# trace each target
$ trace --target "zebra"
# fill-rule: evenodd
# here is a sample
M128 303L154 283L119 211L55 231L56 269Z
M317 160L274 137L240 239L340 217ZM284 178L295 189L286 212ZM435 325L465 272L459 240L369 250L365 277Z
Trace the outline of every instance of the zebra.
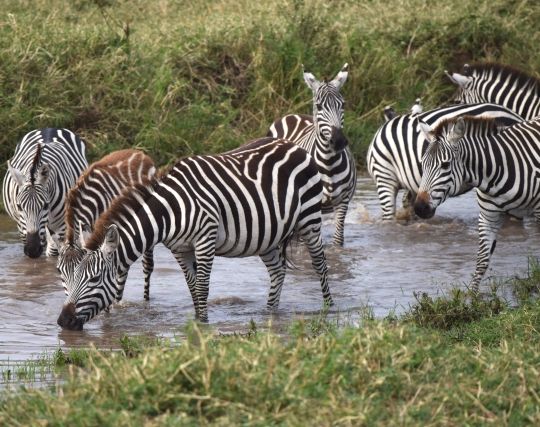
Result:
M457 73L449 74L446 70L445 72L452 82L458 86L458 92L454 101L460 103L466 103L487 102L499 104L510 109L526 120L530 120L540 115L540 79L517 69L501 64L489 63L465 64L463 68L463 74Z
M301 147L284 140L272 143L272 138L261 138L228 153L188 157L178 161L166 176L148 186L139 185L114 201L109 209L96 222L92 235L86 240L85 255L75 270L73 282L57 322L61 327L80 330L86 322L111 304L117 292L115 279L118 273L127 270L146 250L161 242L171 251L184 273L193 301L196 319L208 322L207 303L211 268L215 256L240 257L259 255L269 271L271 284L267 305L271 310L278 306L285 273L287 245L293 237L298 237L306 244L315 270L318 274L325 304L333 305L328 284L327 267L320 231L321 219L322 183L315 162Z
M65 212L65 222L66 226L65 241L61 241L54 233L52 237L59 249L59 254L56 266L61 278L66 295L68 294L68 283L72 283L74 270L81 260L84 254L84 240L91 232L91 227L97 219L111 204L114 199L121 194L123 189L139 184L148 185L156 172L153 160L141 151L133 149L126 149L113 152L94 163L80 176L75 185L69 192L66 199ZM145 279L144 292L144 299L149 300L149 283L151 274L153 270L153 252L151 249L143 254L143 270ZM118 277L118 291L117 301L121 300L128 271Z
M333 80L329 82L317 80L313 73L303 72L304 80L313 93L313 116L292 114L287 115L275 121L270 127L266 136L270 137L286 139L299 145L311 154L314 158L321 174L323 186L323 200L322 207L323 213L335 212L335 219L336 227L333 239L335 245L342 246L344 242L344 223L349 204L353 197L356 185L356 170L355 161L343 131L344 101L340 91L348 76L348 64L345 64Z
M422 131L430 142L422 160L423 174L418 194L414 206L416 214L422 218L432 217L437 207L444 202L447 197L458 193L463 186L476 187L480 211L478 224L479 242L475 272L471 282L472 291L478 292L479 284L487 269L491 255L495 249L497 233L503 223L506 213L518 218L533 212L536 220L540 222L540 119L521 122L500 131L493 119L482 119L465 116L444 121L434 128L423 124Z
M396 197L399 190L404 188L403 207L410 210L418 189L421 178L421 158L428 145L418 128L419 124L423 122L431 126L435 126L443 120L462 115L470 115L484 117L496 117L502 125L510 125L522 120L519 116L504 107L493 104L473 104L469 105L457 105L430 110L417 115L408 114L398 116L384 123L375 134L367 153L367 168L376 185L378 195L382 210L382 220L388 220L396 218Z
M24 246L24 253L31 258L38 258L42 253L45 246L47 256L56 255L57 251L52 241L47 239L46 228L63 237L65 227L64 220L64 202L67 192L74 184L81 173L87 166L85 154L85 143L74 133L67 129L46 128L31 131L25 135L16 147L14 156L8 161L8 170L3 181L3 197L5 209L10 217L16 221L20 238Z

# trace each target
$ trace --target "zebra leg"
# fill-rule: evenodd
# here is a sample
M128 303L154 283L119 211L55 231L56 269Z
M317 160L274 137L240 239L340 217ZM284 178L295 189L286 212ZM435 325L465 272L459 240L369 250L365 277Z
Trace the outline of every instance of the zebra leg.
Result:
M119 271L117 277L117 291L116 302L120 302L121 301L123 297L123 293L125 288L125 284L127 279L128 271Z
M206 237L198 242L195 247L195 256L197 264L196 279L196 284L195 288L198 300L198 319L202 322L208 322L208 314L207 303L209 291L209 285L210 275L215 255L217 231L217 226L216 229L206 233Z
M146 251L143 255L142 260L144 280L144 298L147 302L149 300L149 296L150 278L154 268L153 249L151 249Z
M333 301L330 292L328 284L328 270L325 256L323 248L319 224L319 226L306 230L301 230L300 233L306 246L307 246L309 252L312 260L312 266L319 275L320 279L321 288L325 305L329 306L333 305Z
M195 260L195 256L193 252L182 253L175 253L173 254L176 260L180 266L184 274L192 299L194 305L195 313L195 317L198 318L198 298L196 290L196 280L197 264Z
M59 248L57 244L52 235L48 229L48 227L46 227L46 255L47 257L58 256L59 254ZM63 235L60 239L60 241L63 241Z
M377 181L377 191L382 210L383 211L382 218L384 220L391 220L395 218L395 205L396 197L398 189L394 185L381 184Z
M285 259L282 253L282 248L280 247L260 255L260 256L268 271L270 276L271 286L268 298L267 305L268 309L274 309L278 307L286 270Z
M334 245L339 246L343 246L344 242L344 233L345 219L347 212L349 204L349 199L346 199L337 206L335 210L335 227L336 227L334 235L333 240Z
M490 257L496 246L496 240L497 234L504 221L504 216L502 212L488 212L481 211L479 217L479 223L478 227L479 231L479 247L477 255L476 268L473 278L470 285L473 292L477 293L479 289L479 284L489 265Z

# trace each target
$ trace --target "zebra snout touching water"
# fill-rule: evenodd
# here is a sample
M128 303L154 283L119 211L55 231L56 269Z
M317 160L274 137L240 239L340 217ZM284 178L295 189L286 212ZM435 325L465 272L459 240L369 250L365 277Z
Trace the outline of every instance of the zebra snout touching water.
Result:
M474 118L466 116L441 122L435 129L422 129L429 144L422 161L423 173L418 196L415 203L415 210L418 215L425 218L433 215L438 206L449 196L460 192L464 186L476 187L480 212L478 225L479 245L475 270L471 284L473 290L478 291L479 284L488 267L490 258L495 248L498 231L502 225L506 214L520 218L532 212L537 222L540 221L540 168L538 161L540 154L540 119L522 122L503 129L497 126L496 120Z
M288 244L294 236L299 236L309 251L313 267L318 274L324 302L331 306L332 300L328 285L327 266L321 238L321 214L322 184L315 162L308 153L296 145L283 140L277 142L271 138L262 138L225 154L188 157L177 162L168 174L146 186L138 185L115 200L96 222L94 230L85 243L85 254L75 269L73 285L69 290L57 324L66 329L81 329L84 324L110 305L118 294L117 281L141 255L161 242L170 250L182 269L193 301L196 319L208 321L207 304L210 274L215 256L240 257L259 255L269 271L271 286L267 304L272 309L278 306L286 268L285 252Z
M72 132L66 129L47 129L33 130L25 135L16 147L14 156L8 163L8 169L3 182L3 193L4 205L9 216L16 221L20 237L23 243L25 255L34 258L40 257L46 247L48 255L56 255L57 250L47 237L46 230L48 229L63 237L65 227L64 220L64 201L67 193L87 165L84 142Z
M148 185L153 178L156 170L153 160L141 151L133 149L126 149L113 152L94 163L82 174L75 185L69 192L66 200L65 217L66 229L65 240L61 240L54 233L52 237L59 249L59 255L57 261L57 268L60 275L64 289L67 295L73 282L75 268L83 258L84 252L83 248L86 237L91 234L91 227L98 218L124 190L137 184ZM143 256L144 290L144 299L149 300L149 290L150 278L153 268L153 252L150 248ZM125 282L127 275L119 276L117 302L122 299Z
M344 225L349 203L353 197L356 185L356 166L348 141L343 131L344 107L344 100L340 90L346 81L348 74L348 66L346 63L332 81L318 81L312 73L304 72L303 76L306 83L313 93L313 116L290 114L277 120L271 125L267 135L272 137L286 139L300 146L307 151L315 160L322 177L323 185L323 213L334 212L336 227L333 239L334 244L342 246L344 242Z

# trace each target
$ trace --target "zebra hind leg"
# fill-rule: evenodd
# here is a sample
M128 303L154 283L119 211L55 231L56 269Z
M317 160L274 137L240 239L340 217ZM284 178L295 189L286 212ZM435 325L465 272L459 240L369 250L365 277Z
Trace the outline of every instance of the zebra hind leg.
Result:
M282 288L284 281L286 268L285 259L281 247L279 247L260 255L260 257L264 263L270 275L271 286L268 298L267 305L268 309L274 309L278 308Z
M144 299L148 302L149 298L150 278L154 268L153 249L147 251L143 254L142 261L143 268L144 284Z
M300 233L304 242L307 247L311 257L313 267L318 274L320 279L321 288L325 305L329 306L333 306L333 300L330 293L328 282L328 269L326 259L323 248L320 230L320 225L307 230L301 230Z

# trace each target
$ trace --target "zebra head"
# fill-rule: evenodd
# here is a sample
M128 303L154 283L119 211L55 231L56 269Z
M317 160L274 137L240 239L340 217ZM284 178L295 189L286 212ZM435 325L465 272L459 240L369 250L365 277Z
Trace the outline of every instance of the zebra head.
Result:
M62 243L56 234L50 234L57 247L59 252L56 265L57 270L60 276L65 293L68 295L74 281L74 273L76 268L83 259L85 252L82 248L84 247L84 242L91 232L90 225L79 223L79 244L74 240L67 240Z
M460 152L458 142L464 137L466 126L464 121L461 117L454 121L443 122L434 130L427 124L420 122L419 127L422 134L429 144L422 158L422 176L416 200L414 204L415 213L422 218L431 218L435 213L437 207L445 201L448 196L460 194L465 187L463 183L463 164L460 160Z
M16 195L14 199L17 213L17 225L19 234L24 246L24 253L31 258L36 258L41 255L46 244L46 225L48 221L49 209L49 197L47 189L50 173L50 167L46 162L38 166L34 163L31 169L28 178L22 171L12 166L8 161L8 169L15 184Z
M455 73L449 74L447 70L445 73L451 81L453 83L458 87L458 91L453 101L460 104L477 103L487 102L486 101L479 91L475 89L482 82L477 81L469 65L465 64L463 67L463 74Z
M342 130L343 126L344 112L344 100L340 91L348 76L348 64L345 64L341 70L331 82L319 82L312 73L304 72L304 80L313 93L313 115L319 138L329 145L336 151L340 151L345 148L348 142Z
M119 243L119 235L117 226L113 224L109 226L105 234L104 241L98 249L86 251L78 265L74 268L72 286L68 286L68 294L57 322L62 328L74 330L82 330L84 324L108 307L115 301L118 293L117 284L117 258L115 252Z

